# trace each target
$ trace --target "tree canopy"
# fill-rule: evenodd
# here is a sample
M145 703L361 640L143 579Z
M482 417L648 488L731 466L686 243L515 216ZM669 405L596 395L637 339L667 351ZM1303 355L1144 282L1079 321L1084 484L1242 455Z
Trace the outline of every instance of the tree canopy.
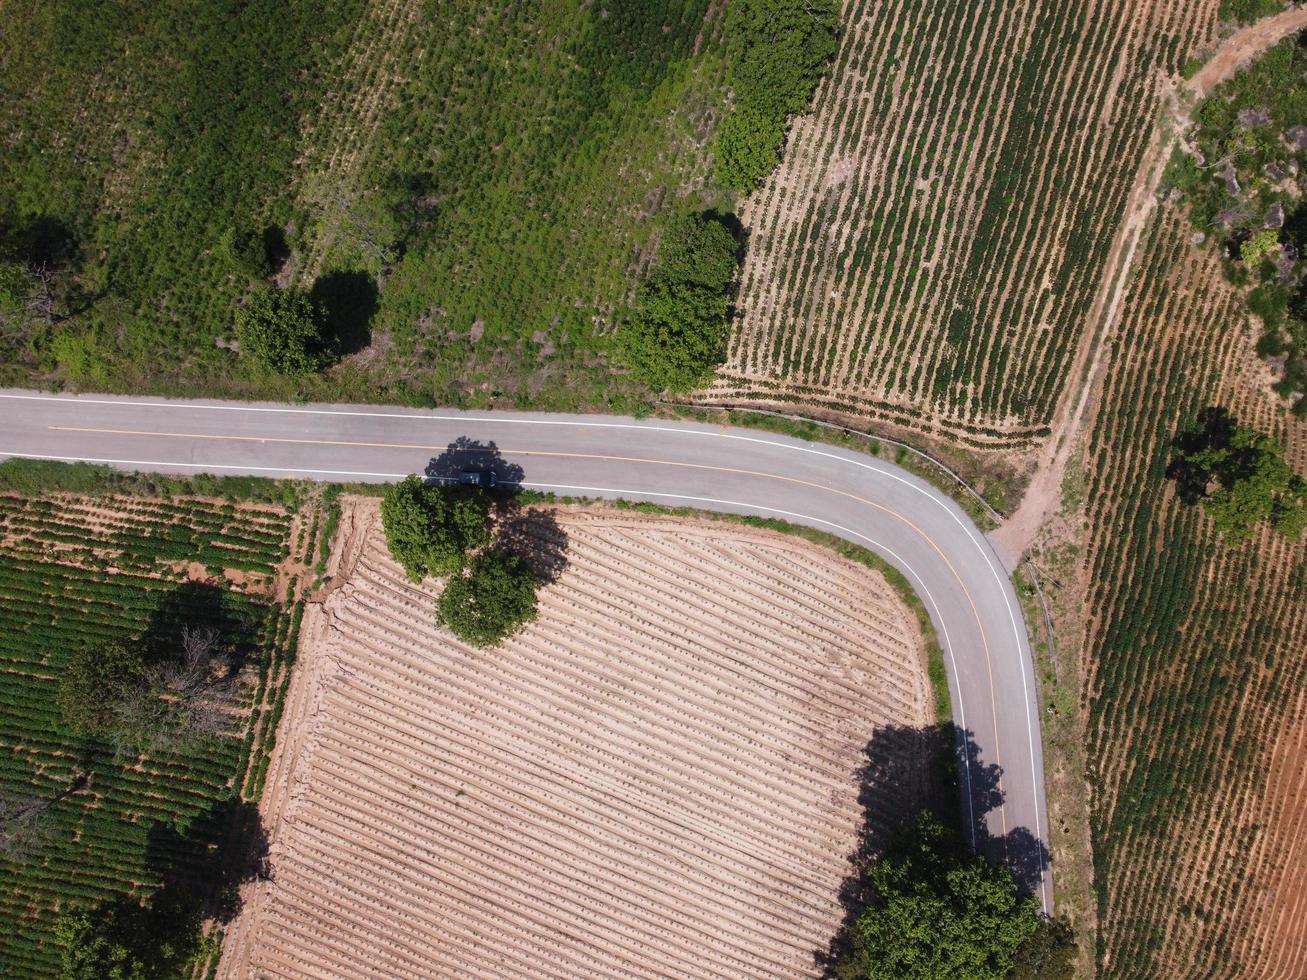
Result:
M1175 453L1168 469L1168 476L1176 481L1178 497L1187 504L1201 503L1222 536L1233 543L1248 538L1263 521L1291 540L1297 540L1307 523L1307 481L1295 473L1284 458L1283 448L1260 432L1241 425L1225 408L1211 407L1201 412L1195 425L1182 432L1174 442Z
M188 974L191 959L202 944L200 905L190 897L180 901L165 889L155 895L148 906L142 906L130 897L123 897L94 908L78 908L65 912L56 924L55 935L61 957L60 980L156 980Z
M335 360L335 345L325 332L325 316L306 290L294 287L281 290L271 287L262 287L253 293L246 304L237 311L236 328L241 351L260 366L277 374L296 376L314 373Z
M723 359L729 332L728 314L732 284L737 266L737 242L719 215L687 215L671 224L663 237L655 267L640 287L636 312L622 334L624 356L636 375L656 390L682 391L695 387L711 377L713 368Z
M478 646L493 646L536 617L536 577L521 557L490 551L477 556L466 573L452 578L446 585L437 603L437 620L464 640Z
M750 191L775 167L783 140L788 116L807 110L818 81L835 53L840 17L835 0L735 0L728 7L725 30L735 108L720 124L717 150L720 180L726 186Z
M414 474L387 488L381 506L383 528L389 550L413 581L419 582L428 575L446 575L462 569L469 553L490 543L489 504L484 494L471 488L446 488L427 484Z
M872 905L857 917L850 930L851 949L840 960L836 971L843 980L999 980L1013 969L1018 949L1039 930L1038 904L1032 897L1021 897L1011 872L965 851L957 837L924 811L915 823L892 843L886 854L869 866L867 875L876 895Z
M99 645L86 645L72 651L61 674L57 702L64 721L77 733L100 736L109 735L117 721L117 706L132 696L142 682L146 671L145 661L139 645L119 642L110 642Z
M147 661L141 640L85 646L72 651L61 675L57 701L64 720L78 734L92 735L112 742L121 753L149 754L164 745L178 751L227 732L233 718L227 710L237 691L237 678L231 674L215 630L183 626L177 649Z
M1073 929L1064 918L1041 917L1038 930L1021 946L1016 955L1014 968L1008 980L1074 980L1077 946Z

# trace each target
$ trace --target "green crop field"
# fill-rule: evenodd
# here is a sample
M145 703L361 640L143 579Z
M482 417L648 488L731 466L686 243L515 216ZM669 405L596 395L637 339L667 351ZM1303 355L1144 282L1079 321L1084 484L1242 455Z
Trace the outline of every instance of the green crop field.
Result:
M1304 712L1302 638L1307 616L1307 553L1302 542L1287 541L1266 528L1239 545L1221 542L1201 507L1182 505L1166 475L1173 437L1205 407L1216 404L1285 445L1299 471L1307 458L1307 430L1263 384L1250 384L1245 373L1256 360L1253 332L1229 328L1240 318L1242 298L1222 280L1217 256L1193 247L1180 209L1171 209L1156 225L1144 249L1089 450L1088 516L1094 529L1087 562L1092 620L1086 640L1091 654L1086 692L1091 809L1102 975L1132 978L1211 975L1238 976L1300 975L1307 958L1294 923L1303 863L1293 856L1304 805L1300 775L1307 716Z
M751 231L729 356L714 384L697 397L706 404L779 405L801 412L817 409L938 434L956 445L999 448L1027 447L1046 433L1089 318L1114 234L1158 109L1158 70L1173 73L1215 30L1217 3L1122 3L1111 0L987 3L953 0L845 1L839 54L816 95L812 114L796 121L782 166L759 192L741 204L740 218Z
M289 669L302 604L278 600L277 573L292 547L302 550L311 534L290 535L291 516L279 508L239 506L183 497L165 501L137 497L0 496L0 790L11 797L55 798L86 776L86 787L59 800L44 813L35 848L15 859L0 857L0 976L51 976L59 965L51 940L57 914L72 907L94 906L119 894L145 898L165 879L181 877L226 858L226 848L240 846L232 824L241 800L257 799ZM72 649L111 640L168 644L183 626L215 626L245 659L240 718L231 735L207 740L202 750L122 759L103 741L74 734L63 722L56 700L61 671Z
M614 403L645 392L612 368L608 355L615 314L628 303L667 214L726 201L711 175L711 146L724 101L721 11L704 0L613 0L600 4L286 0L47 3L10 0L0 43L0 230L56 274L55 314L0 326L5 383L51 379L102 387L458 403L527 402L543 406ZM227 348L235 311L253 285L263 278L314 289L345 352L365 350L320 378L297 382L257 374Z

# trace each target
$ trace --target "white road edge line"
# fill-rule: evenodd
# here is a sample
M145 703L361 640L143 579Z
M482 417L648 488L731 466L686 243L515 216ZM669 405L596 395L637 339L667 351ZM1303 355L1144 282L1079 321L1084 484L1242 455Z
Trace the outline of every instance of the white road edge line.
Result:
M153 408L328 416L369 417L433 421L623 429L636 429L748 442L842 461L891 479L926 497L944 510L976 546L1000 586L1019 656L1023 648L1021 633L1007 588L1010 583L995 567L991 550L943 500L914 483L871 463L813 447L727 432L719 432L650 423L591 422L571 419L527 419L466 414L444 415L435 413L387 412L247 405L214 405L177 402L10 393L0 393L0 398L8 399ZM1039 785L1034 752L1033 721L1030 714L1030 696L1025 667L1022 663L1019 672L1022 680L1033 787ZM1040 850L1041 902L1046 912L1049 908L1047 892L1047 860ZM1034 811L1036 840L1043 840L1042 825L1039 812L1042 797L1036 792ZM334 475L351 475L323 470L301 470ZM246 470L279 471L269 467L245 467ZM358 473L352 475L389 476L385 474ZM152 465L193 465L160 463ZM1033 671L1033 651L1029 664Z

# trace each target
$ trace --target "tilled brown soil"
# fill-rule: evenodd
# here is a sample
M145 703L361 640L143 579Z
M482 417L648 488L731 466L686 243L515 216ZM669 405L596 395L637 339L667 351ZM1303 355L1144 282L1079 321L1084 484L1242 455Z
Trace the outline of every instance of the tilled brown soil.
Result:
M713 522L645 516L610 510L561 510L554 513L568 541L566 571L542 591L539 621L494 651L467 648L433 624L434 583L413 586L386 555L375 501L347 501L335 564L341 584L305 618L297 668L263 805L271 843L272 880L251 887L243 914L228 930L220 976L322 977L790 977L818 974L813 953L824 949L844 915L838 895L869 815L913 808L925 786L859 792L868 741L888 724L921 727L931 720L921 640L911 614L876 572L775 532Z

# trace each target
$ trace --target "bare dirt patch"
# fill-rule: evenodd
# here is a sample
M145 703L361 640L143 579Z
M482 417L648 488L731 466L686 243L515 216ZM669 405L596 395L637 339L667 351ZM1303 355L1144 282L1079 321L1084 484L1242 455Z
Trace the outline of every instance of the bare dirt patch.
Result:
M375 501L346 499L333 564L337 586L305 616L297 667L263 801L263 822L271 831L272 880L251 886L241 918L228 931L220 976L373 977L791 977L817 974L813 954L825 948L843 916L838 893L865 825L916 805L911 786L893 801L858 783L869 741L885 727L929 724L929 691L915 619L879 574L799 540L747 527L610 510L559 509L554 515L568 542L567 569L541 593L540 620L495 651L474 651L434 626L432 588L408 582L386 554Z

